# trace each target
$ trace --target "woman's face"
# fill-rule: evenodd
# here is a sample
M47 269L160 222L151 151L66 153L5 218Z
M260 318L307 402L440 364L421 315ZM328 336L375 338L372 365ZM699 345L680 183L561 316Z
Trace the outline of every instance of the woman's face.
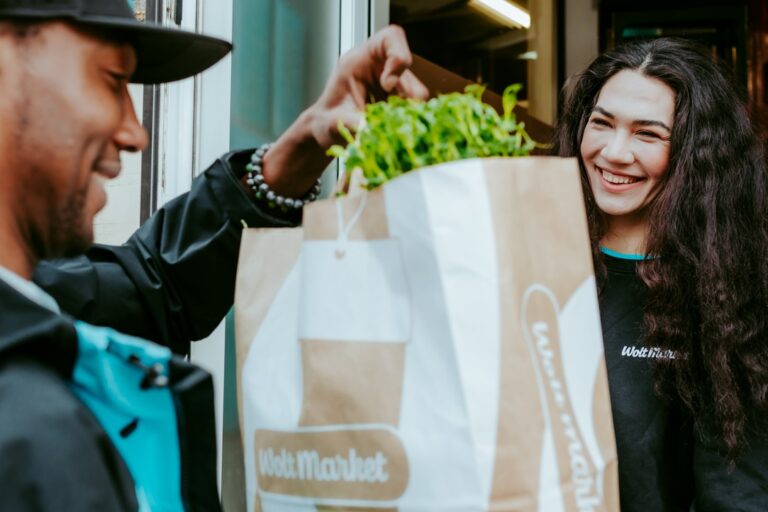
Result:
M609 220L644 221L646 208L660 190L669 162L670 138L674 116L675 95L672 89L663 82L632 70L624 70L611 77L601 89L595 107L588 120L581 143L580 152L597 205Z

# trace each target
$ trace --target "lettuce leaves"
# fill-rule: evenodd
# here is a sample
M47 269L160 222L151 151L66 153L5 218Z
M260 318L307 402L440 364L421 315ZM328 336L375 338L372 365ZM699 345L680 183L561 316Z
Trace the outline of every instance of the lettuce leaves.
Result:
M469 85L464 92L440 95L425 102L393 96L386 101L368 104L364 114L364 123L354 135L340 123L339 131L348 143L346 147L335 145L329 149L328 154L340 159L349 172L356 168L361 169L366 188L372 189L408 171L422 167L466 158L527 156L539 145L528 135L522 122L518 123L513 111L521 85L515 84L506 88L503 94L503 115L499 116L495 109L481 100L485 87L478 85Z

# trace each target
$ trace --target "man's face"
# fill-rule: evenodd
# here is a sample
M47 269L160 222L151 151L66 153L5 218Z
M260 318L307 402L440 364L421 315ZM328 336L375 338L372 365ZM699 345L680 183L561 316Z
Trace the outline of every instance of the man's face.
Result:
M137 120L126 84L136 66L135 52L130 45L111 41L61 22L41 24L30 36L11 44L5 39L0 50L0 85L6 98L0 101L0 115L6 126L0 129L0 169L8 175L0 177L0 185L10 178L15 194L4 197L13 203L12 211L22 238L36 259L75 255L83 252L93 243L93 218L105 206L106 196L101 180L115 178L120 172L120 150L137 151L146 147L147 135Z

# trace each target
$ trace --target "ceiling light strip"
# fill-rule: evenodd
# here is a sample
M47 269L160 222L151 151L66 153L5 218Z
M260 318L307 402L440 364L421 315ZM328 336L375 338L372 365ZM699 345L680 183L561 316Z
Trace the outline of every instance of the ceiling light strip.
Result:
M521 26L527 29L531 26L531 18L528 11L516 5L505 0L471 0L470 5L478 8L492 15L500 17L516 26Z

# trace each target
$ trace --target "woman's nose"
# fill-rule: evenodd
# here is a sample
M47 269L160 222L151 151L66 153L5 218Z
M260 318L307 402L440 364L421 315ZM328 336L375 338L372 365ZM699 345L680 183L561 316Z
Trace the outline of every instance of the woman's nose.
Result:
M634 155L632 151L630 138L620 132L615 132L602 148L601 154L605 160L616 164L627 165L633 163L634 159Z

